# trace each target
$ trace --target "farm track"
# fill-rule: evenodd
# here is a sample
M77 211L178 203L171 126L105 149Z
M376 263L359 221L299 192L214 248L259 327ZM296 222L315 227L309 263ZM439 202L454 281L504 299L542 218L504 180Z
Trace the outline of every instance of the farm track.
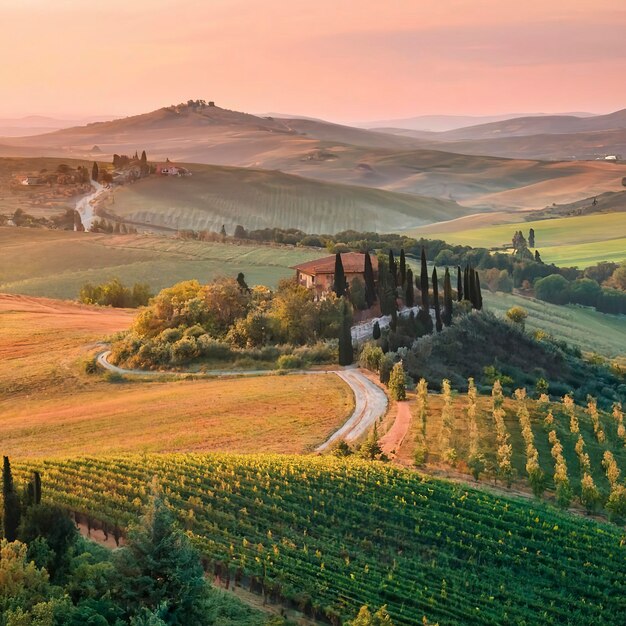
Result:
M387 410L388 402L385 392L371 381L357 367L341 370L293 370L288 373L292 375L315 375L334 374L340 377L352 390L355 400L355 408L351 415L341 428L336 431L323 443L314 450L319 453L325 451L334 443L342 439L349 443L354 443L364 435ZM108 360L111 350L106 350L97 355L97 362L102 368L121 375L142 376L153 376L198 374L197 372L150 371L134 369L125 369L111 364ZM276 375L276 370L215 370L205 373L201 373L202 377L263 376Z

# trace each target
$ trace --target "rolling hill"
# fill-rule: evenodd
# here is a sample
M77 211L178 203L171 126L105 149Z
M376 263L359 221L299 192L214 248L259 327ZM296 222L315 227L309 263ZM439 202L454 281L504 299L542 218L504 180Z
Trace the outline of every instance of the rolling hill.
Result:
M315 120L263 117L228 110L213 106L181 105L123 119L68 129L33 137L0 140L7 152L23 151L65 157L109 159L114 152L132 154L136 150L146 149L151 160L169 158L175 161L277 170L327 182L349 184L457 201L479 210L542 208L548 200L561 203L574 201L593 194L617 190L626 171L626 167L609 163L551 163L488 157L491 143L501 141L532 141L533 137L443 143L439 133L427 141ZM494 154L509 155L514 146L493 147ZM500 193L514 191L513 197L499 197ZM544 147L540 140L537 151ZM571 150L562 157L571 157Z
M460 205L452 201L355 185L322 182L276 171L188 164L193 176L182 178L155 177L118 188L114 193L114 204L106 204L105 211L146 227L219 231L224 224L230 234L239 223L249 230L269 227L296 228L311 233L336 233L346 229L385 231L402 230L414 226L454 218L471 213L472 209Z

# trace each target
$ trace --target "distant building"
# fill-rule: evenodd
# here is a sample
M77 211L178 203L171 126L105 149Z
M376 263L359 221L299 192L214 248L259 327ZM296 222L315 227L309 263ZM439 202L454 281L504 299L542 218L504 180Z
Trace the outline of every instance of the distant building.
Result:
M170 162L162 163L156 166L156 174L163 176L191 176L191 172L187 169L181 166L176 165Z
M300 284L316 291L316 297L319 297L333 289L336 255L331 255L323 258L303 263L292 267L296 272L296 279ZM350 252L341 254L342 262L346 279L348 284L355 278L359 278L365 283L365 253ZM375 280L377 280L378 272L378 258L374 255L370 255Z
M622 160L622 156L620 155L608 155L604 157L605 160L614 161Z
M43 184L42 179L39 177L27 176L21 180L21 184L25 186L39 185Z

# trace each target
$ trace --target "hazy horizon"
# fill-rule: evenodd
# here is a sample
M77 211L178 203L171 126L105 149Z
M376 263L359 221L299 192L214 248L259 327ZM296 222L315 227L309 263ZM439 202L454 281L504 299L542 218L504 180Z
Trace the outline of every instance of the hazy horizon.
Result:
M191 0L175 11L163 0L110 1L106 6L85 5L77 0L25 0L17 5L4 7L0 35L3 57L15 60L0 67L4 96L0 104L0 119L42 115L63 119L107 115L121 117L149 111L190 98L213 100L220 106L250 112L281 111L347 123L428 115L499 115L511 111L555 113L565 111L608 112L626 107L626 83L623 79L626 56L626 13L620 0L581 1L556 0L547 7L537 0L526 1L523 12L512 2L449 0L426 6L404 0L391 0L382 11L374 0L311 3L301 2L219 0L209 3Z

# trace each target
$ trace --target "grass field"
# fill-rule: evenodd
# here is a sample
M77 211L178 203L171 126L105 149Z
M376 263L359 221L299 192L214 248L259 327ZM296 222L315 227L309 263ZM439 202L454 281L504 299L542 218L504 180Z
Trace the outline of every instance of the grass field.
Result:
M461 220L458 224L451 222L444 227L428 229L427 237L443 239L451 243L490 248L510 245L514 231L521 229L526 237L530 228L534 228L536 247L539 251L543 261L561 266L576 266L583 268L601 261L620 261L626 259L626 212L599 214L531 221L473 228L466 228L467 224ZM415 229L412 234L419 234L419 229Z
M14 473L22 484L32 469L41 470L44 497L108 525L125 524L137 516L149 493L150 480L157 475L169 502L214 572L245 585L255 583L255 588L281 604L294 603L311 616L336 624L353 617L363 603L375 607L386 604L396 626L421 626L423 616L442 625L488 626L532 624L586 626L593 623L618 624L622 622L625 591L623 529L564 514L537 502L501 497L379 463L328 458L263 455L186 454L79 458L68 460L14 463Z
M485 307L502 315L513 306L521 306L530 313L525 326L530 330L543 330L556 338L578 346L584 351L624 360L626 356L626 319L622 316L604 314L593 309L574 305L560 306L517 295L498 292L494 294L484 288L483 295Z
M283 247L239 245L180 240L155 236L126 236L16 228L0 228L0 292L16 293L67 299L76 298L81 287L86 282L99 283L116 276L125 283L147 282L155 292L180 281L194 278L206 282L217 276L236 276L238 272L244 272L248 283L275 286L280 279L294 275L290 266L326 255L326 251Z
M168 382L109 382L100 375L87 375L81 368L81 359L94 352L94 343L110 333L128 327L132 313L128 311L88 307L46 300L3 295L0 300L0 440L3 454L19 457L66 455L84 453L199 450L213 450L305 452L322 442L343 423L352 410L354 401L351 391L338 377L330 375L216 380L184 380Z

